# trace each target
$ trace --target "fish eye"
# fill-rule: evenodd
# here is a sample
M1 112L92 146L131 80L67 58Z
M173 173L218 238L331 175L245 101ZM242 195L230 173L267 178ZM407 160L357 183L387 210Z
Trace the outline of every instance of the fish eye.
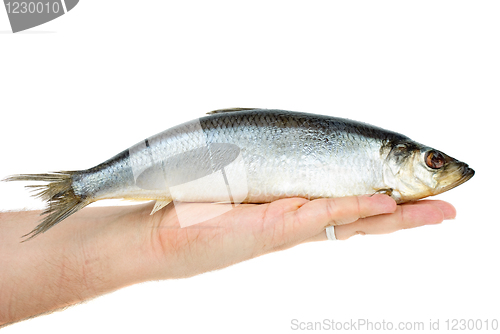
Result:
M428 167L434 169L438 169L444 166L445 162L445 158L444 157L440 152L436 151L430 151L426 153L425 158L425 162Z

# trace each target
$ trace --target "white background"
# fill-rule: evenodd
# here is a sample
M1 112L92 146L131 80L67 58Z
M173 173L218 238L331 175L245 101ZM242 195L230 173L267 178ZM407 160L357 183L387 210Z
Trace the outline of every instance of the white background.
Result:
M492 1L169 1L82 0L71 12L53 21L23 33L11 34L6 12L0 6L0 178L13 174L90 168L143 139L169 127L202 116L209 110L231 107L257 107L296 110L351 118L394 130L466 162L477 172L472 180L438 198L452 202L458 210L457 220L383 236L359 236L345 242L308 244L188 279L146 283L133 286L62 311L9 326L1 333L70 333L137 332L174 333L214 331L221 333L291 333L291 320L313 321L367 318L372 321L424 321L441 319L441 330L447 318L500 319L499 222L496 198L498 187L498 122L500 83L500 2ZM0 183L0 210L43 207L19 183Z

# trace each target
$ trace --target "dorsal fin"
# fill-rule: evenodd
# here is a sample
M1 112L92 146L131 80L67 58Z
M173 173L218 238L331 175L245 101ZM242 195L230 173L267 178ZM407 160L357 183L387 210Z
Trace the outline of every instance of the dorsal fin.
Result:
M220 109L208 112L207 114L215 114L229 112L234 112L250 110L259 109L257 108L229 108L225 109Z

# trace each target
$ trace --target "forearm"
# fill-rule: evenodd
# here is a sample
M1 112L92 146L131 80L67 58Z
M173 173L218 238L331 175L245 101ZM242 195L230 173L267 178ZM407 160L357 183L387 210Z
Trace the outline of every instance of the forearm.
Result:
M89 299L134 283L145 281L152 277L151 268L157 266L150 245L154 242L151 230L154 225L150 220L155 216L149 216L149 205L126 207L105 207L87 208L69 218L46 233L22 243L20 237L28 232L36 225L39 218L39 211L31 211L0 213L0 325L54 310Z

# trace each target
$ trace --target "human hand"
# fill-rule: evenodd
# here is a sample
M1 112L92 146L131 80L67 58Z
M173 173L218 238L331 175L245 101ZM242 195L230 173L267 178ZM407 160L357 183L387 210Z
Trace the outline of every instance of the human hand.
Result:
M40 211L0 212L0 260L5 264L0 269L0 326L31 316L70 305L136 283L152 280L187 277L224 267L271 252L286 249L305 242L326 240L325 228L334 224L337 239L344 240L358 234L384 234L407 228L439 223L455 217L455 210L450 203L426 200L398 206L389 196L378 194L373 196L345 197L346 198L308 200L300 198L283 199L267 204L243 204L231 209L230 204L189 203L171 204L151 216L152 203L134 206L100 207L85 208L46 233L24 243L20 243L20 237L36 225ZM191 214L193 218L211 216L215 218L184 228L179 227L178 211ZM215 216L222 206L230 210L221 215ZM183 214L183 219L191 219Z
M342 198L309 200L298 198L283 199L267 204L242 204L219 216L189 227L180 228L176 210L180 209L196 216L200 212L208 216L215 210L220 210L217 206L230 204L181 203L176 208L172 203L160 212L158 218L154 223L155 237L152 244L160 264L157 274L157 279L187 277L227 266L268 253L289 248L305 242L327 240L325 228L331 225L335 225L335 232L337 240L345 240L357 234L385 234L408 228L440 223L445 219L453 219L456 214L454 207L447 202L436 200L426 200L400 205L387 195L378 194L373 196L346 197Z

